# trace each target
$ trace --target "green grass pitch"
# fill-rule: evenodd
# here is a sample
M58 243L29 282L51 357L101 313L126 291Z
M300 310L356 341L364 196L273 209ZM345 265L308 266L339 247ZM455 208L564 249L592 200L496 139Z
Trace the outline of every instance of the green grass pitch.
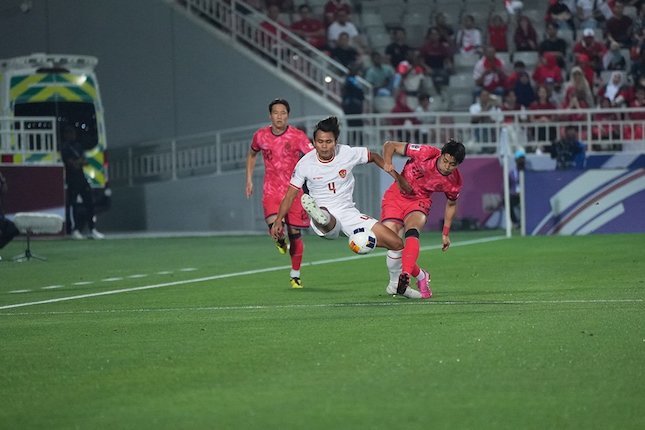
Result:
M31 251L47 257L47 261L10 262L11 257L23 251L26 243L18 239L1 251L0 276L0 428L5 429L630 429L645 429L645 234L577 237L535 237L506 239L494 232L452 233L453 247L446 254L439 251L440 237L433 232L422 235L421 265L431 270L434 298L424 302L386 296L387 273L382 249L368 256L353 256L344 240L327 241L308 235L302 272L303 290L289 289L289 257L279 255L267 236L164 238L136 238L100 241L36 240Z

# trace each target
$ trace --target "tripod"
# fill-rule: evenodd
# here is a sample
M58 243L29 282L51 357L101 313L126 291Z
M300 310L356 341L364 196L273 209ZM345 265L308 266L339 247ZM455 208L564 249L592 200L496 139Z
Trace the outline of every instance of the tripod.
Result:
M26 231L27 241L27 247L23 254L20 254L14 257L13 256L13 261L21 262L24 261L28 261L33 258L39 260L44 261L48 260L46 258L38 255L31 252L30 239L32 232L30 229Z

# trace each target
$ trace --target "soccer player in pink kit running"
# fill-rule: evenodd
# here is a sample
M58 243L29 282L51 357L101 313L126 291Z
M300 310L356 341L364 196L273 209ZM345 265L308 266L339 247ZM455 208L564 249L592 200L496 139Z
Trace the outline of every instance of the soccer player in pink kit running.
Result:
M311 142L303 131L288 125L288 119L290 111L289 103L283 99L275 99L269 105L271 125L261 128L254 133L250 149L247 156L246 165L246 197L250 198L253 192L253 172L256 162L257 155L261 151L263 156L265 169L262 201L265 220L270 231L275 221L281 201L288 188L293 170L299 159L306 153L313 149ZM291 288L302 288L300 277L300 270L304 249L304 245L300 230L309 226L309 219L298 198L290 208L284 219L288 227L289 247L283 234L276 239L276 246L281 254L289 252L291 259Z
M409 286L411 276L416 277L418 288L423 299L432 297L430 286L430 274L418 266L417 261L420 252L419 239L420 231L426 223L432 202L431 195L435 192L443 192L447 198L444 214L444 221L442 234L443 252L447 251L450 245L449 231L456 212L457 202L462 186L462 179L457 167L465 159L465 148L463 144L452 139L440 149L431 146L391 141L385 142L383 149L384 169L387 173L393 170L392 159L394 153L409 157L401 174L407 181L412 189L411 193L404 193L394 184L385 191L382 201L381 222L404 237L404 251L387 251L387 264L390 275L390 281L386 290L389 294L403 294Z

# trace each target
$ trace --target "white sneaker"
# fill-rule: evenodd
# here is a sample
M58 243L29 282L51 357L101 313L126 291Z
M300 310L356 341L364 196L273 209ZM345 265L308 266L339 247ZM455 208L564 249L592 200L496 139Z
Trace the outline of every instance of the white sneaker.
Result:
M90 238L100 240L100 239L104 239L105 237L104 235L95 229L92 229L90 232Z
M405 297L412 299L419 299L422 297L420 292L412 288L408 287L403 295ZM398 282L396 283L389 283L387 287L386 288L386 293L389 295L397 295L397 290Z
M71 235L72 239L77 240L84 240L85 238L81 233L79 230L73 230L71 233Z
M301 201L303 208L314 221L321 225L326 225L329 223L329 219L326 213L318 207L313 197L308 194L302 194Z

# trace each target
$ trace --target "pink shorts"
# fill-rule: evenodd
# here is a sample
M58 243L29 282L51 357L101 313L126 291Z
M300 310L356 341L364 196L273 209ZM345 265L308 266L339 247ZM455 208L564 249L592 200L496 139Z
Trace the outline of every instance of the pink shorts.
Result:
M306 212L302 207L300 199L303 193L302 190L300 190L285 218L286 224L291 227L301 229L307 229L309 226L309 218ZM262 201L265 219L278 213L280 204L284 196L270 195L264 194Z
M402 224L406 216L411 213L417 211L421 212L428 216L432 201L428 198L409 198L402 195L395 184L385 191L382 201L381 210L381 222L388 221L394 221Z

